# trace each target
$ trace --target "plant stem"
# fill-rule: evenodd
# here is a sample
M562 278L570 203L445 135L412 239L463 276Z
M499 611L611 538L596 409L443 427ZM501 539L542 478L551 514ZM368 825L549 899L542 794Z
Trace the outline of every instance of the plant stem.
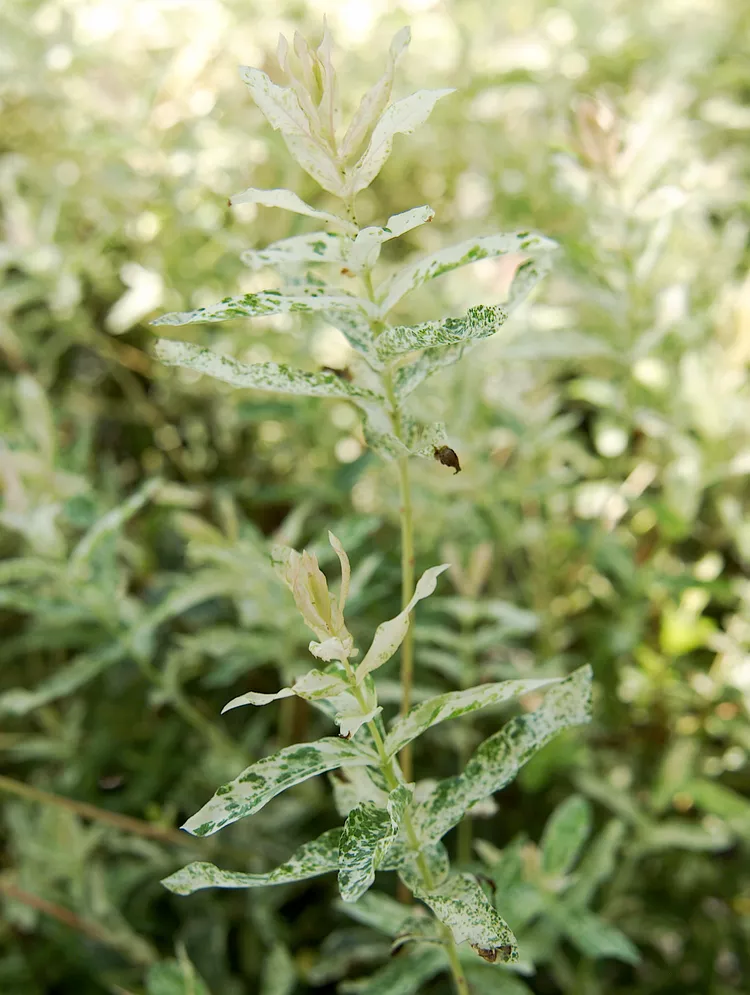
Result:
M457 948L449 929L446 926L446 931L450 936L450 943L447 943L447 951L457 995L470 995L470 991L467 979L460 961Z
M413 519L408 462L408 457L401 457L398 462L400 495L402 608L408 604L414 592L414 562ZM414 634L412 618L402 645L401 658L401 714L405 715L411 707L414 667ZM401 751L400 760L406 781L412 781L413 768L411 743Z

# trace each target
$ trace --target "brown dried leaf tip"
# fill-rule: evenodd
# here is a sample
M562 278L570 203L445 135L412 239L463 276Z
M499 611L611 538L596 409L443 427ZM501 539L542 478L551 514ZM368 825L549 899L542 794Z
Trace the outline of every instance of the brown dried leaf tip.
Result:
M481 958L490 963L495 963L499 959L503 962L507 962L511 957L513 949L511 945L505 944L498 947L484 948L476 944L471 944L472 948Z
M339 369L328 366L322 366L321 372L334 374L341 379L348 382L352 382L353 378L351 373L348 368Z
M447 446L441 446L433 448L434 458L443 465L454 468L455 472L454 475L462 471L457 453L451 448Z

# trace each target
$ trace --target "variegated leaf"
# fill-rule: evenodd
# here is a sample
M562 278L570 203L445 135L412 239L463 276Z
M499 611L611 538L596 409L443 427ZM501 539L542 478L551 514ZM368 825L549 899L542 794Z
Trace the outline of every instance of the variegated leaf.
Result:
M268 266L281 266L300 262L345 264L351 241L344 236L330 232L315 232L310 234L297 235L271 244L262 249L242 251L240 258L244 264L255 270Z
M274 797L288 788L309 778L344 765L359 766L378 763L376 756L357 744L338 738L324 738L313 742L292 745L251 765L233 780L218 788L213 798L181 827L195 836L208 836L226 826L260 810Z
M399 438L391 431L379 425L375 419L369 417L369 413L365 412L362 421L363 436L368 447L386 462L391 462L409 454L409 450Z
M381 245L386 241L400 236L416 227L431 221L435 213L429 206L426 205L389 217L384 227L370 227L360 230L349 252L347 264L348 268L356 272L366 268L373 268L379 258Z
M355 400L377 401L381 399L371 391L357 386L331 373L311 373L271 362L252 364L244 364L231 357L215 353L209 349L194 344L161 338L155 345L155 354L164 365L191 369L229 384L237 388L252 388L258 390L321 397L340 397Z
M410 42L411 34L409 27L403 27L394 37L390 46L387 70L377 83L364 95L341 143L339 151L342 160L347 161L358 154L362 145L386 107L390 98L396 66L401 56Z
M409 365L397 370L394 382L394 387L397 398L402 401L418 387L427 378L441 369L454 364L462 358L467 350L474 345L476 341L470 341L465 343L441 348L426 349L420 356L409 363Z
M337 901L336 905L338 909L356 922L376 930L390 937L395 937L401 930L404 924L413 914L414 909L378 891L369 890L354 904Z
M590 715L592 670L588 665L577 669L571 676L549 688L541 705L532 713L515 717L498 732L481 744L470 759L463 772L457 776L440 781L431 795L415 809L413 818L419 839L424 843L440 840L459 821L470 806L493 794L514 779L518 771L533 755L562 730L589 721Z
M490 235L467 240L425 257L403 268L378 289L382 317L407 293L429 280L458 268L486 258L494 258L509 254L535 256L551 252L557 248L557 243L536 233L523 232L519 233Z
M438 947L425 945L412 949L407 949L392 959L390 963L362 981L345 981L339 985L337 991L342 995L418 995L429 980L448 968L448 961L445 951Z
M545 825L540 845L542 870L547 875L558 877L566 875L574 865L591 832L592 818L591 806L586 799L578 795L572 795L556 808Z
M342 899L347 902L356 902L370 887L374 881L376 872L397 835L405 812L411 800L413 789L412 785L401 784L389 794L386 809L382 809L370 802L364 802L349 812L339 845L339 867L338 882Z
M369 319L364 312L349 310L331 310L323 313L322 317L341 332L352 347L365 357L368 363L375 369L381 369L382 365L378 359L375 350L374 337Z
M413 707L408 714L396 720L385 741L385 747L389 756L394 755L429 728L443 721L510 700L559 682L554 679L530 679L526 680L511 680L481 685L464 690L446 693L427 700Z
M308 287L296 287L297 294L286 294L275 290L246 294L241 297L230 297L208 306L185 312L172 312L154 319L150 324L176 326L193 323L215 322L247 317L263 317L283 313L310 313L318 311L334 311L338 310L365 314L373 309L366 300L344 295L328 295L318 286Z
M435 448L446 445L448 441L447 431L444 423L438 422L426 425L408 417L402 415L402 427L410 453L414 456L422 458L433 459Z
M357 226L346 219L332 213L319 210L308 204L292 191L280 188L266 190L255 188L250 188L233 196L229 202L233 206L246 203L278 208L327 222L348 235L356 236L358 230Z
M487 338L497 331L507 318L506 312L496 306L479 306L469 309L464 316L428 322L414 326L397 326L386 329L376 340L376 346L379 357L384 361L417 350L439 348L458 345Z
M226 888L254 888L296 882L337 870L339 858L339 841L343 830L339 827L326 832L314 840L304 844L284 863L268 873L245 873L223 870L208 862L192 862L160 882L175 894L188 895L202 889L213 887Z
M346 186L345 196L350 196L366 188L378 174L391 152L395 134L410 134L426 121L438 100L455 91L451 89L420 90L388 107L374 128L368 147L351 171Z
M381 869L398 871L406 883L413 881L419 882L423 880L424 871L426 866L432 888L438 886L446 880L450 871L450 860L446 847L440 842L423 847L418 853L412 849L408 841L401 837L393 843L384 860Z
M450 928L456 943L467 941L480 956L489 962L512 962L518 959L518 948L516 939L508 925L497 913L474 877L468 874L452 872L441 886L428 891L418 881L408 878L407 883L417 898L429 906L440 921Z
M357 683L361 683L367 675L384 664L397 650L408 632L410 613L418 602L435 591L438 576L448 568L449 563L427 569L418 582L413 596L405 608L395 617L379 625L369 649L356 670Z

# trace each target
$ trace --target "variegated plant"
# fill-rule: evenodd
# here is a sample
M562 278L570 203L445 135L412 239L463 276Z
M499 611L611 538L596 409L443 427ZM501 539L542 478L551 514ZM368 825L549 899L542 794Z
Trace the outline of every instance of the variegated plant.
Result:
M322 772L342 770L336 793L345 825L300 848L284 865L267 874L237 874L204 863L192 864L165 880L168 887L183 895L204 887L252 887L298 880L336 870L343 900L355 903L370 888L377 870L395 870L408 889L433 911L438 924L431 934L420 926L399 962L401 991L411 991L430 975L449 967L460 994L470 990L456 946L466 940L488 962L511 962L517 958L516 940L472 876L451 871L442 839L470 809L512 780L520 766L559 730L587 720L591 673L585 667L565 680L504 681L444 694L411 708L413 649L410 616L417 602L431 593L444 567L431 568L414 584L413 532L408 463L410 457L436 458L458 471L461 467L441 424L424 424L409 409L409 397L426 378L458 360L479 341L495 334L546 273L556 244L539 234L524 232L476 237L412 262L381 281L373 278L382 244L432 220L434 212L424 205L390 216L384 226L358 227L355 197L371 183L390 155L395 134L411 134L451 90L423 90L389 104L396 66L409 43L409 29L398 31L391 44L386 72L362 100L348 128L343 129L328 29L316 50L297 34L292 49L282 36L277 56L289 86L278 86L261 70L243 67L240 74L270 125L281 132L292 156L341 206L339 211L319 210L287 190L248 189L231 200L285 209L324 222L327 229L292 237L242 255L252 269L277 268L284 281L283 287L228 298L207 307L161 316L154 325L179 325L294 312L317 312L344 334L356 357L346 378L331 372L305 371L272 362L248 364L191 343L160 338L155 351L165 365L189 368L240 388L349 399L360 409L365 439L386 461L395 461L399 473L402 545L402 612L380 626L360 663L344 618L350 564L339 541L330 536L343 570L339 599L332 599L314 556L277 547L275 561L315 639L309 651L324 664L274 695L246 694L229 702L229 708L295 695L326 711L339 727L340 736L289 747L258 762L223 787L183 828L202 837L260 809L281 790ZM519 716L479 746L458 776L440 782L427 794L413 781L410 743L425 730L443 721L544 687L544 702L535 712ZM389 324L388 315L407 293L440 275L478 260L512 254L519 262L504 306L475 306L462 315L410 326ZM383 723L373 673L401 647L402 713L388 730ZM319 265L329 266L326 281L320 277Z

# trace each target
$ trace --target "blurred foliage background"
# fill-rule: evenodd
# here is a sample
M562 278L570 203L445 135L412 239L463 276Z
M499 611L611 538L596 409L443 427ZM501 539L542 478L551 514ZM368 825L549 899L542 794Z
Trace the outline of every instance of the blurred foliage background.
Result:
M162 369L150 356L151 316L263 287L238 254L310 227L306 220L258 207L227 208L227 196L247 186L292 188L309 201L327 203L262 119L236 75L239 62L274 72L278 32L317 35L327 13L350 108L377 76L392 33L408 22L414 39L397 81L397 96L420 87L457 87L413 137L399 138L385 170L359 201L362 224L429 202L436 221L387 246L392 261L478 234L534 227L562 243L555 271L515 323L514 360L492 339L420 389L423 409L447 423L464 472L414 465L418 568L449 558L456 568L419 615L417 660L422 694L458 686L468 674L489 677L559 674L590 660L597 680L594 723L547 746L477 827L490 865L520 832L519 888L550 812L573 791L587 798L612 847L587 889L592 906L641 950L637 965L570 942L545 912L505 914L537 967L524 992L740 995L750 980L750 650L748 177L750 7L741 0L403 0L277 0L5 0L0 33L0 269L0 558L0 794L0 991L15 995L203 993L190 961L212 995L334 993L338 980L361 977L388 957L388 940L342 914L330 879L263 891L171 896L158 879L201 853L235 869L264 870L337 821L325 780L307 782L214 840L194 841L173 829L241 766L286 742L320 734L322 720L293 698L262 712L218 717L225 700L248 689L274 690L305 666L307 636L264 558L267 536L317 549L326 564L325 529L334 528L355 563L356 628L363 635L398 608L399 582L396 475L365 450L354 410L345 404L232 391ZM196 339L242 358L345 367L347 346L330 325L284 317L196 329ZM445 277L401 304L403 321L422 321L500 299L508 271L489 259ZM492 717L429 740L416 755L420 776L447 776ZM389 669L381 698L397 701L396 668ZM524 328L548 332L523 356Z

